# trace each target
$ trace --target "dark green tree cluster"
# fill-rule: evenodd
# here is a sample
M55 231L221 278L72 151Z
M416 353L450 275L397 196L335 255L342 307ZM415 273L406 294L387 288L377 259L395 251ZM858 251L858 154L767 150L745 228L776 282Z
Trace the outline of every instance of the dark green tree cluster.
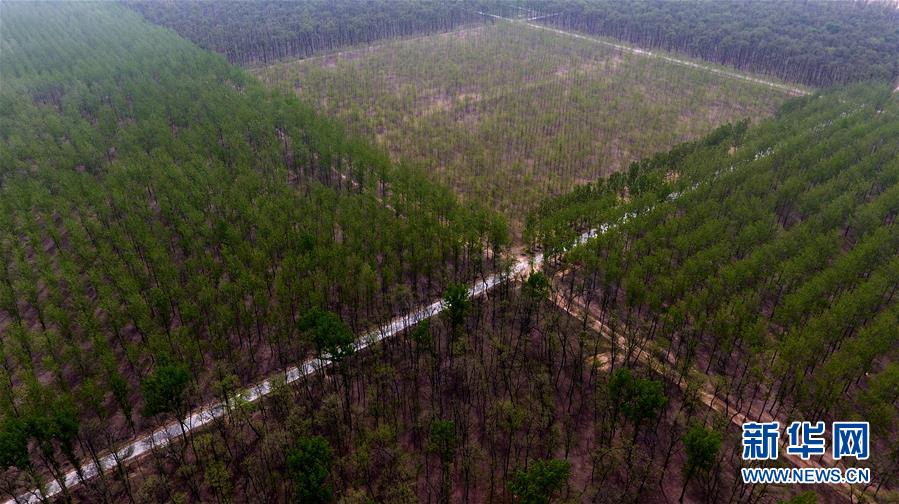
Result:
M319 436L313 437L301 437L292 450L288 452L286 464L288 474L292 481L294 487L296 502L315 504L331 502L333 494L328 482L329 476L333 462L333 455L332 450L327 440Z
M792 1L760 0L732 0L725 2L702 0L688 2L673 0L589 0L578 2L559 0L536 0L526 3L538 11L534 16L545 16L540 22L598 35L615 37L641 46L681 52L748 71L770 74L788 80L816 86L825 86L868 79L895 79L899 72L899 11L893 2L836 0Z
M286 58L300 58L348 46L372 42L382 39L448 31L463 24L477 22L481 19L469 2L458 0L443 1L437 0L258 0L246 2L187 1L165 2L138 0L128 0L126 4L139 12L152 22L169 27L203 47L223 54L233 63L244 65L269 63Z
M148 22L124 6L111 3L56 4L3 2L0 47L0 419L4 466L16 466L2 491L10 494L36 484L36 473L60 477L59 466L81 457L97 460L104 450L134 433L183 415L197 404L232 393L236 387L312 356L316 348L341 359L353 337L423 301L439 297L443 285L469 280L483 272L485 249L501 251L505 225L492 212L460 205L451 193L413 170L390 163L386 155L347 135L288 95L271 91L221 57ZM72 413L64 425L44 418Z
M521 504L549 504L554 494L564 487L570 476L571 466L570 461L553 459L554 460L535 460L531 467L516 472L513 476L509 486L513 494Z

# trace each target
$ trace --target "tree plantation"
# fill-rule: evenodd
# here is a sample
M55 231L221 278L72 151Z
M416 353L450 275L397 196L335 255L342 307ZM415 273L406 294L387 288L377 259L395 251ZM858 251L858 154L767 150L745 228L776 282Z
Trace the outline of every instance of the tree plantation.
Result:
M742 69L776 76L792 81L813 85L832 85L868 79L895 79L899 74L899 11L893 1L816 1L731 0L724 2L705 0L683 2L668 0L590 0L586 2L572 2L564 0L535 0L527 3L534 11L540 22L594 34L614 37L647 47L676 51Z
M738 504L899 502L899 107L897 6L888 2L731 0L563 1L397 0L24 2L0 1L0 494L4 503L467 503ZM809 483L751 481L752 470L842 477ZM774 425L774 456L755 456L764 429Z
M259 0L251 2L218 2L207 0L192 2L165 2L142 0L127 0L127 5L135 9L152 22L171 27L183 36L193 40L203 47L225 54L229 61L243 65L263 64L290 57L304 57L356 44L369 43L382 39L448 31L462 25L480 22L480 17L471 3L458 0L397 0L372 2L363 0L305 0L301 2L282 0Z
M61 466L98 451L170 415L181 415L191 406L312 353L315 343L299 330L298 322L312 308L332 310L356 332L441 292L441 285L474 277L485 268L484 250L504 247L504 224L488 211L461 207L451 194L408 169L391 165L385 155L356 141L288 95L269 92L244 73L168 31L151 26L122 6L111 4L26 5L3 2L2 115L3 156L0 171L0 324L2 331L0 397L3 431L3 467L16 467L3 484L8 495L43 474L58 475Z
M586 41L502 22L427 38L386 43L376 48L345 51L338 55L276 64L255 72L262 80L296 93L303 101L340 119L353 132L386 146L395 157L413 160L471 200L489 202L516 223L544 196L570 190L574 185L612 173L645 156L709 132L718 124L747 117L757 118L768 114L788 96L757 83L745 82L612 49Z
M617 351L626 363L642 351L658 355L678 371L677 381L702 378L738 413L778 418L863 419L870 421L878 454L867 461L881 477L874 486L893 485L899 472L896 379L899 368L899 234L894 227L899 204L899 100L887 85L856 85L850 88L789 102L777 117L754 128L724 127L703 141L690 143L631 166L629 171L544 204L533 216L528 233L535 245L555 254L580 229L617 221L596 239L558 257L568 288L630 343Z

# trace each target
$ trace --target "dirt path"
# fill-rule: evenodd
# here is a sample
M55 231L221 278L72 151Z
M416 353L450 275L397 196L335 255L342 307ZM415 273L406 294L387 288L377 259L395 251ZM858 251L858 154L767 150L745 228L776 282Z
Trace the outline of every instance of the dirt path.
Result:
M275 373L254 385L248 387L235 394L226 402L218 401L199 406L180 421L172 421L154 431L140 435L125 443L113 453L107 453L99 458L99 465L88 458L81 465L83 479L74 468L67 470L64 479L66 487L72 489L103 472L138 461L152 450L174 443L185 434L201 429L224 415L237 404L255 402L267 396L279 386L294 383L302 377L312 375L330 366L331 362L326 358L313 358L299 365ZM520 281L543 267L544 255L540 252L529 256L521 246L510 250L515 261L506 272L493 274L474 282L469 288L469 296L474 297L483 296L496 287L510 281ZM442 312L445 308L443 301L440 300L398 317L359 337L355 344L355 350L360 351ZM44 489L33 489L8 502L4 504L36 503L59 494L61 490L59 483L54 480L46 482ZM635 217L635 212L624 213L617 221L603 224L578 236L567 249L583 244L596 236L604 234ZM703 388L701 399L710 407L727 415L728 405ZM588 317L592 328L611 340L614 336L612 330L604 325L595 317ZM739 424L745 421L770 421L765 412L760 412L760 418L750 419L740 413L730 416L733 422ZM566 303L558 296L552 300L563 309L575 315L579 306L572 302ZM815 460L803 461L798 458L797 467L821 467ZM648 364L653 364L651 355L641 349L637 357ZM676 199L684 193L672 193L668 199ZM686 191L698 188L698 182ZM622 343L623 337L618 335L616 341ZM660 363L663 368L671 364Z
M677 370L672 355L665 362L642 348L632 354L632 344L622 335L617 333L601 320L601 314L596 313L597 307L587 309L582 299L576 296L564 296L561 291L555 293L551 299L557 306L579 320L585 320L591 329L607 338L621 349L628 349L627 355L633 355L636 360L659 373L670 382L677 384L685 392L689 385L687 380L677 379L681 375ZM729 418L736 427L741 429L743 424L749 422L768 422L780 420L782 425L787 425L784 421L773 417L765 410L753 413L750 406L750 416L734 409L729 403L721 399L714 393L715 387L708 375L695 373L706 378L698 392L699 399L709 408ZM780 449L780 456L798 468L813 468L817 469L836 467L836 463L829 454L806 460ZM599 355L594 359L604 367L612 364L608 355ZM845 484L839 484L838 487L846 493L851 488ZM824 465L818 461L823 459Z
M542 16L538 16L525 19L513 19L483 12L477 12L478 14L492 18L526 26L534 29L546 31L565 36L588 41L624 52L665 61L674 64L686 67L698 69L726 77L764 85L776 90L784 92L792 96L803 96L811 93L803 89L747 75L733 71L726 70L684 59L677 58L637 47L612 42L598 38L534 23L532 21L556 15L552 14Z
M124 443L117 451L101 456L99 465L88 458L81 463L81 476L73 467L67 471L64 477L65 488L71 489L103 472L110 471L118 465L127 465L137 461L154 449L164 447L178 440L184 434L199 430L222 416L236 404L255 402L267 396L281 384L290 384L330 366L330 361L325 358L314 358L296 366L274 373L260 382L238 392L226 402L218 401L199 406L180 421L172 421L152 432L140 435ZM471 284L469 290L470 297L480 297L507 281L520 281L532 272L541 268L545 257L539 252L533 256L526 254L522 248L515 248L512 252L516 262L505 272L490 275ZM355 349L360 351L442 312L445 308L443 301L440 300L398 317L372 331L362 335L356 340ZM44 489L33 489L12 500L8 500L4 504L37 503L61 493L61 486L55 479L46 483ZM582 244L594 237L616 227L618 223L603 224L598 230L591 230L582 234L572 243L571 247ZM625 214L618 222L624 222L633 214Z

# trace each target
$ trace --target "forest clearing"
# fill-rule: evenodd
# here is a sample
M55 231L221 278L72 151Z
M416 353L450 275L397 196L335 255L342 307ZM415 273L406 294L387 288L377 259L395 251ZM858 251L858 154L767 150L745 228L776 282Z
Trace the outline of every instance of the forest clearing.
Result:
M525 214L546 194L562 194L575 186L623 169L636 160L706 134L720 124L748 118L754 120L770 115L789 95L760 83L735 79L700 68L645 57L585 40L529 28L519 23L502 23L410 40L397 40L373 48L291 62L282 62L251 71L271 85L296 92L303 102L320 108L353 131L386 147L395 159L415 163L469 200L486 202L504 213L519 231Z

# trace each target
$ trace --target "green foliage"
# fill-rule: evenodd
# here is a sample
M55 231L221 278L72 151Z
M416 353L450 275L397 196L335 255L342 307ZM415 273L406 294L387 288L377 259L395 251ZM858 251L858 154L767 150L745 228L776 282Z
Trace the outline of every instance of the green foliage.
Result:
M664 391L663 383L653 380L634 377L629 368L619 368L613 374L609 383L609 392L616 409L635 425L639 426L645 421L650 421L656 418L667 403L667 398Z
M142 381L141 388L145 403L143 414L147 416L153 416L160 413L180 413L183 408L191 378L190 371L186 365L175 363L160 363L155 370Z
M684 472L686 479L690 479L701 472L709 471L716 462L718 453L721 447L723 437L721 433L716 431L710 430L699 424L693 424L683 436L683 441L687 457L687 461L684 467Z
M20 419L12 418L5 418L0 425L0 467L7 469L14 467L21 469L27 469L31 467L31 463L28 456L28 437L27 428Z
M194 2L162 2L142 0L129 0L126 4L140 12L150 21L170 27L203 47L222 53L232 62L243 64L265 63L288 57L304 57L346 46L368 43L384 38L445 31L461 24L479 20L474 6L462 1L406 0L316 0L292 1L266 0L226 4L205 0ZM263 32L258 28L263 25L267 28Z
M342 361L354 353L355 349L354 345L355 337L351 330L340 318L337 314L316 309L312 309L299 320L299 329L307 334L318 350L320 355L325 355L336 361Z
M526 240L533 242L551 256L566 251L583 231L585 223L613 223L629 211L667 198L687 185L670 181L671 175L680 176L681 167L737 145L740 141L748 125L748 121L741 121L735 125L726 124L715 129L707 137L677 145L669 151L658 153L631 164L626 172L614 172L609 178L576 187L572 192L555 197L546 198L528 217L528 224L524 233ZM622 204L620 195L625 192L634 201L630 204Z
M457 445L456 424L450 420L435 420L431 423L428 441L428 451L439 456L441 468L441 483L439 497L440 503L449 504L452 490L452 485L451 468Z
M468 287L462 284L451 284L445 289L443 298L446 308L447 317L451 325L454 329L460 327L464 322L470 308L471 302Z
M313 504L330 502L334 499L329 481L330 474L334 459L331 447L323 437L300 437L287 455L287 472L293 484L296 502Z
M430 320L426 319L416 325L412 330L412 339L416 344L426 348L430 348L433 342L433 338L431 334Z
M428 441L429 451L438 455L443 463L449 463L455 455L457 440L454 421L449 420L436 420L431 423Z
M48 409L46 416L40 416L34 415L29 419L30 429L35 437L41 442L48 442L52 439L58 440L67 445L71 445L78 433L79 422L78 416L78 412L70 405L57 401L58 402Z
M530 273L523 286L523 288L526 294L533 299L544 299L547 295L550 287L549 280L545 274L541 271L535 271Z
M263 80L292 93L341 121L350 130L385 145L396 157L411 161L466 196L466 200L482 202L502 212L518 232L526 214L548 196L563 193L586 180L590 181L627 168L630 163L690 139L701 137L723 122L767 116L788 96L756 83L728 78L703 70L621 52L602 45L517 24L499 23L454 34L390 42L370 50L278 64L252 70Z
M779 504L818 504L818 499L817 494L813 491L807 491L796 494L788 500L780 501Z
M770 396L791 397L802 411L818 416L823 412L854 415L868 404L879 425L892 425L890 394L860 394L887 380L897 356L899 299L894 290L899 269L899 238L894 224L899 194L899 102L889 85L864 83L793 101L774 118L747 130L739 125L725 127L707 140L689 143L639 163L626 173L546 203L531 219L532 235L550 256L558 254L596 281L595 299L615 291L623 302L610 305L609 313L623 322L625 335L656 327L654 338L670 348L666 356L683 373L690 372L700 355L705 365L699 372L727 375L740 391L750 385L729 373L752 368L770 379ZM567 252L562 249L587 228L599 231L596 238ZM628 192L628 202L617 196Z
M532 0L529 4L537 10L558 15L546 18L545 22L596 34L615 37L647 47L678 51L747 70L776 75L786 79L813 85L830 85L868 79L893 80L899 73L899 13L893 4L878 2L811 1L807 2L761 2L750 0L680 2L663 0L590 0L584 3L555 0Z
M524 504L547 504L551 502L553 495L564 488L571 474L571 463L566 460L550 459L552 460L536 460L531 462L528 468L516 471L512 476L509 487L517 502Z
M8 417L0 421L0 466L5 468L14 467L24 470L31 469L32 463L29 458L28 448L29 440L33 440L46 458L52 458L58 445L70 462L76 460L74 449L80 424L79 413L66 397L44 398L47 402L41 407L20 417Z
M224 367L239 386L258 380L261 374L311 356L317 346L340 357L350 354L352 335L395 315L385 295L402 285L411 295L410 303L431 302L445 277L464 281L480 270L484 248L503 233L501 219L480 207L460 204L449 189L434 184L418 171L392 163L385 152L370 147L287 94L269 90L247 73L117 3L40 3L2 2L0 40L0 307L3 409L32 412L41 419L51 418L55 406L42 399L65 391L82 425L118 425L108 420L121 412L138 427L141 414L155 414L214 399L215 390L186 387L191 372L201 385L221 378L213 374ZM315 306L329 312L315 338L301 338L296 321ZM142 389L147 411L131 412L137 389ZM120 428L105 439L114 444L132 434ZM153 363L157 355L177 356L181 364ZM49 436L58 453L62 440Z

